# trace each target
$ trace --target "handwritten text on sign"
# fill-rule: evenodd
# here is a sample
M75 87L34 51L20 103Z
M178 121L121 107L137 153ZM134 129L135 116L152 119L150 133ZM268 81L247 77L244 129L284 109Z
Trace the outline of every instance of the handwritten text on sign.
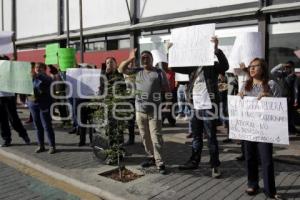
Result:
M232 139L246 140L249 141L270 143L279 144L289 144L288 129L287 102L285 98L262 98L261 100L257 100L257 97L245 97L242 99L238 96L230 96L229 94L228 99L229 127L229 137Z

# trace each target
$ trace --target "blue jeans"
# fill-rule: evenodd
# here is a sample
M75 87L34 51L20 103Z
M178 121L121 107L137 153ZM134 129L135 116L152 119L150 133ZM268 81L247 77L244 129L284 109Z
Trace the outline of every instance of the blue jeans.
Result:
M185 104L187 103L186 98L186 91L185 93L186 88L185 85L180 84L178 87L177 93L178 109L178 115L185 116L183 115L189 116L190 114L190 110L188 106Z
M33 118L34 125L37 131L37 137L38 143L40 146L44 146L44 131L46 131L48 139L49 144L51 147L55 147L55 135L52 126L50 112L50 108L42 109L40 107L38 103L30 102L29 100L28 105L28 106Z
M211 115L207 112L213 112L212 108L209 110L193 110L193 116L191 120L191 126L193 137L192 145L193 151L197 158L198 159L194 159L195 161L199 163L201 158L201 155L203 147L203 133L207 134L208 141L208 145L210 156L210 163L212 168L217 167L220 165L219 157L219 153L218 142L216 136L216 124L214 119L205 119L205 117L211 117Z

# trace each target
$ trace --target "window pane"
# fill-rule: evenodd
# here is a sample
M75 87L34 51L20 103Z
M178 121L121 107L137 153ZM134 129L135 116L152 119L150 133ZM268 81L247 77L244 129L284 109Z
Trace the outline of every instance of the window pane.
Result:
M125 39L123 40L119 40L119 49L130 48L130 40L129 39Z
M286 62L290 60L294 61L296 63L296 67L300 67L300 63L299 60L294 53L295 50L299 50L300 48L300 34L298 33L287 33L283 34L278 34L270 35L269 46L270 46L269 51L269 61L270 69L277 65L277 64Z

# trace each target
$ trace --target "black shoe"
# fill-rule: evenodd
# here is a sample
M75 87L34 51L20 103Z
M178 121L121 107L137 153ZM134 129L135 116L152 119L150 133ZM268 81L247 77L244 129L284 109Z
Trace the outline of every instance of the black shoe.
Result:
M245 161L245 157L242 155L235 158L237 159L235 160L240 161Z
M147 160L141 163L141 167L146 168L147 168L151 166L155 166L155 159L153 158L148 158Z
M188 170L197 169L199 164L197 161L193 160L188 160L184 165L180 165L179 168L179 170Z
M77 128L73 127L75 128L73 128L67 133L72 134L78 133L77 132Z
M164 175L168 172L166 172L166 168L165 165L162 165L158 167L158 170L160 174Z
M0 147L7 147L11 146L11 142L6 141L4 142L0 145Z
M232 141L232 140L228 138L226 139L225 139L221 142L226 143L231 143Z
M84 146L87 144L84 142L79 142L78 145L79 147Z
M35 153L39 153L47 151L46 150L44 146L42 146L38 147L35 151Z
M23 139L26 145L30 145L30 141L31 142L29 137L27 136L25 137L23 137Z
M134 141L129 140L123 144L125 145L123 146L127 146L134 145Z

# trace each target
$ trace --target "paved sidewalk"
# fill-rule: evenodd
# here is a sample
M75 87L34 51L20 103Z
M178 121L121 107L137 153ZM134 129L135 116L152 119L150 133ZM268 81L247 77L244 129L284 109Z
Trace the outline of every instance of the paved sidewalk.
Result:
M185 162L191 154L191 140L186 140L187 122L180 121L176 127L165 127L164 132L165 146L164 151L169 173L166 175L159 175L154 168L143 170L139 167L140 162L145 158L144 150L140 142L140 138L137 135L137 144L127 148L128 155L125 160L126 167L134 171L142 172L146 175L136 180L128 183L122 183L97 175L101 173L116 168L112 166L105 165L94 156L90 147L78 147L77 144L79 140L78 136L68 134L66 130L59 128L59 124L55 123L57 147L58 152L51 156L47 152L38 154L34 153L35 148L37 147L36 142L35 133L31 125L26 127L34 144L28 146L24 145L22 140L13 131L13 146L6 148L0 148L0 155L16 161L26 166L42 172L60 181L63 181L76 187L84 191L92 193L104 199L126 199L131 200L140 199L217 199L215 200L226 199L230 200L237 199L266 199L262 192L254 197L248 197L244 192L246 185L246 174L244 163L235 161L235 157L238 156L240 147L235 144L224 144L220 141L220 154L222 175L222 179L215 179L211 178L211 171L208 163L209 159L208 152L206 145L203 151L203 157L199 169L191 171L181 171L177 170L177 166ZM276 182L278 192L288 199L300 199L300 165L295 163L300 163L300 143L295 136L290 146L275 146L275 160ZM221 141L225 138L221 128L217 138ZM20 115L24 118L28 115L27 110L22 109ZM289 164L281 161L285 158L293 164ZM263 187L262 182L259 186Z

